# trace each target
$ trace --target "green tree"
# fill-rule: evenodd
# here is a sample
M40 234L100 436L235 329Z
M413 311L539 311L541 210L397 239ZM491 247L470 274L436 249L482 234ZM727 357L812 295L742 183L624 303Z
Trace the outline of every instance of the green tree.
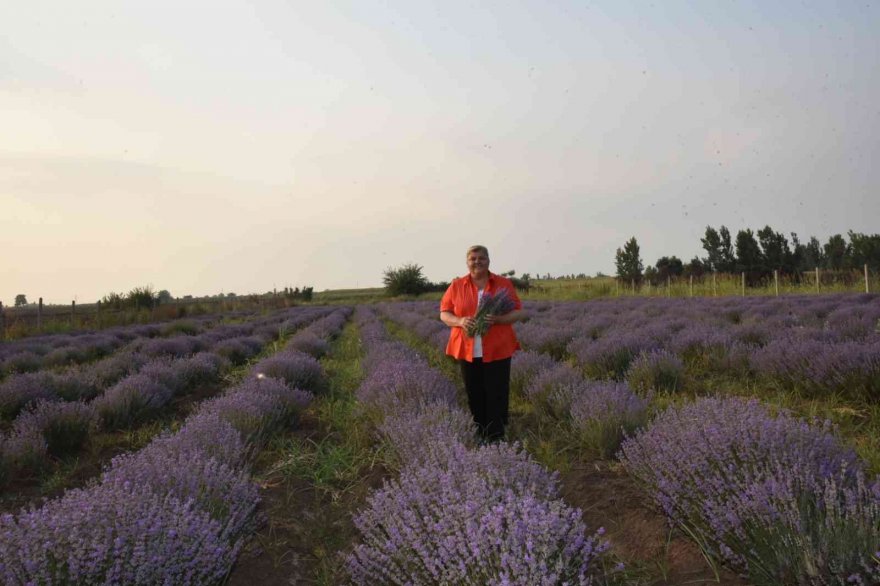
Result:
M615 263L618 278L629 280L641 280L643 269L643 264L640 255L640 248L634 236L624 244L622 249L618 247L615 257Z
M787 239L783 234L776 232L768 225L758 231L757 234L761 249L763 263L765 271L780 270L786 272L790 272L790 262L792 257L792 253Z
M15 297L14 305L15 307L19 307L24 306L28 304L27 299L25 294L17 294Z
M811 236L809 241L804 247L804 255L802 264L805 268L805 270L811 270L824 265L825 261L823 248L820 242L815 236Z
M703 263L712 270L718 270L723 263L722 248L722 242L719 233L712 226L707 226L704 237L701 240L702 245L707 254Z
M736 252L737 268L741 271L748 273L750 281L762 272L763 266L763 260L761 250L753 232L750 228L738 231L736 239Z
M737 261L732 242L730 233L727 227L722 225L719 230L719 234L721 241L721 260L719 266L715 269L720 272L733 272L736 268Z
M416 295L428 291L430 287L430 283L422 273L422 267L414 263L412 264L406 264L397 268L387 268L383 274L383 283L388 294L393 296L409 294L410 295Z
M849 246L839 233L830 237L828 241L824 246L825 267L830 269L839 270L846 268L851 265L851 251Z
M852 262L855 268L860 268L867 264L872 271L876 271L880 270L880 234L869 235L855 232L851 230L848 233L850 241L849 245L851 252Z
M696 277L701 277L705 273L709 271L709 267L704 264L698 256L695 256L690 262L685 264L683 268L683 275L689 277L691 276Z
M168 303L174 300L169 291L164 289L159 291L156 295L156 300L159 304Z
M146 286L142 287L135 287L126 295L126 302L130 307L139 308L152 308L156 302L156 295L151 286Z
M684 273L684 266L681 260L675 256L667 257L665 256L658 259L655 265L657 272L657 277L660 282L665 282L668 278L680 276Z

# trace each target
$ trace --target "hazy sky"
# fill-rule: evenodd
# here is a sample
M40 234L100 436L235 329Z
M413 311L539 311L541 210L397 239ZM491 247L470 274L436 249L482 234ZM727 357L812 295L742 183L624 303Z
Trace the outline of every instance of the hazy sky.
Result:
M259 292L291 285L337 288L379 286L384 268L416 261L432 281L464 274L464 250L476 242L489 246L494 270L553 274L613 272L614 250L636 235L646 264L665 254L693 258L706 225L756 229L764 226L823 239L836 232L880 232L880 3L875 1L557 2L239 2L0 0L0 300L9 305L18 293L56 303L92 302L106 293L148 284L176 295Z

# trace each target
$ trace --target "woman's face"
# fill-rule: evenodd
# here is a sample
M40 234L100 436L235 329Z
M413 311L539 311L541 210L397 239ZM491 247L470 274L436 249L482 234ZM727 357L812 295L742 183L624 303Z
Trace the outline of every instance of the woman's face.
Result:
M472 251L467 254L467 265L470 275L475 278L481 278L487 276L490 262L489 258L486 254L478 251Z

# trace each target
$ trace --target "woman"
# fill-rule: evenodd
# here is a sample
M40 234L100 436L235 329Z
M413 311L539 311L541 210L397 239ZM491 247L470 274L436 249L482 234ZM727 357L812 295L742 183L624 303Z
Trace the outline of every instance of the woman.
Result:
M477 245L469 248L466 257L468 275L453 280L442 298L440 308L440 318L451 330L446 352L459 362L471 412L482 438L491 441L498 441L504 438L504 428L508 419L510 367L511 357L519 345L511 324L524 318L521 302L510 280L489 272L489 253L485 246ZM490 327L484 335L467 336L466 330L473 325L479 300L485 292L494 295L506 288L509 296L514 302L514 309L505 315L488 316L486 320Z

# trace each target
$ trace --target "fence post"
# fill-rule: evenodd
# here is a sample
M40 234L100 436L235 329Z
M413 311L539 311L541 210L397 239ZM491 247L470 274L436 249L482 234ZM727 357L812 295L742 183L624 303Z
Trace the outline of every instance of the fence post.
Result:
M820 287L820 276L819 269L818 265L815 269L815 279L816 293L819 293Z
M101 329L101 302L102 301L98 300L96 306L96 329Z
M76 302L77 301L73 300L71 306L70 326L73 328L75 327L75 316Z
M868 265L867 262L864 266L865 289L865 292L868 293L870 292L869 287L869 276Z
M689 284L689 293L690 297L693 297L693 275L690 275Z
M619 278L617 279L615 279L615 296L619 296Z
M5 311L1 300L0 302L0 341L1 341L6 339L5 332Z
M43 303L43 299L41 296L38 301L37 316L37 329L40 330L42 329L42 317Z
M742 292L742 296L745 297L745 272L741 272L741 280L742 286L741 284Z
M631 278L632 291L634 295L635 293L635 282L634 278L632 280Z
M713 271L712 276L712 289L713 297L717 296L716 281L716 273L717 272Z
M778 274L778 270L774 270L775 293L775 296L779 297L779 285Z

